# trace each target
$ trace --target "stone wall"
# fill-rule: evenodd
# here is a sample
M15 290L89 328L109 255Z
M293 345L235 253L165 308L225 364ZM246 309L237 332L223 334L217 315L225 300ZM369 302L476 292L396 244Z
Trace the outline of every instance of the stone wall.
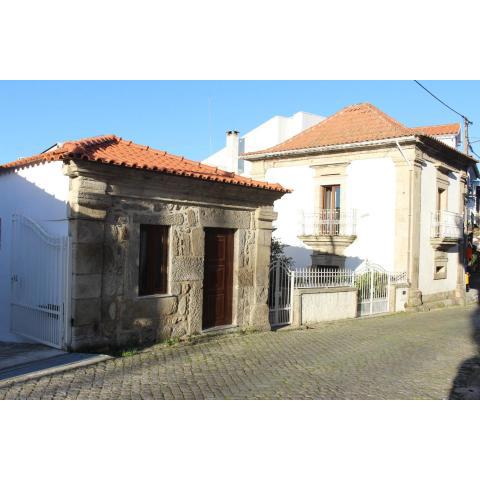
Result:
M72 322L70 345L71 350L100 349L115 349L133 345L145 345L171 338L179 338L202 333L204 248L205 228L212 227L235 229L233 300L233 326L244 328L269 329L267 300L268 290L268 275L272 222L275 217L272 206L279 193L202 181L85 162L71 162L65 169L70 178L70 232L72 239ZM169 292L164 295L138 296L139 252L140 224L158 224L170 226Z

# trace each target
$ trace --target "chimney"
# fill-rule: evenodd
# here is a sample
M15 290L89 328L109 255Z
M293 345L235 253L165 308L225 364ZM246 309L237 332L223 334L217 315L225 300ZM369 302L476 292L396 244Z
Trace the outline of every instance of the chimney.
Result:
M227 159L226 164L226 170L236 173L238 173L238 169L239 167L238 163L239 149L239 132L234 130L232 131L226 131L226 155Z

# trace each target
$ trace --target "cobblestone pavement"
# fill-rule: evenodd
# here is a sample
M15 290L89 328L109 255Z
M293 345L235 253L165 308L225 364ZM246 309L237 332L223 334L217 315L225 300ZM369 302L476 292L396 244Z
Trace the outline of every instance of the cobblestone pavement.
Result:
M458 377L458 367L470 357L474 358L478 350L471 336L472 320L475 310L471 308L452 308L433 312L348 320L319 324L316 328L241 335L227 335L192 345L156 346L129 357L116 358L94 365L15 384L0 389L0 399L291 399L443 399L449 397L453 381Z

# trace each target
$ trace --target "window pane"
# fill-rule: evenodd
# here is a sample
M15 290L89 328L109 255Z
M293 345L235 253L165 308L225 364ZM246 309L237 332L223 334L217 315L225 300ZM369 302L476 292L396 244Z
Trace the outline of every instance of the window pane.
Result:
M331 201L332 193L332 188L329 186L325 187L324 186L324 191L323 208L326 209L331 209L332 207Z
M340 209L340 186L336 186L335 189L335 207L333 208Z

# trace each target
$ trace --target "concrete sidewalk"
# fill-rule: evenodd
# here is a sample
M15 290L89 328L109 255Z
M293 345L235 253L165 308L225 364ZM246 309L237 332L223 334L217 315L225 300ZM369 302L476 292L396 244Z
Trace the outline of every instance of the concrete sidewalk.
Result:
M39 344L19 343L8 343L0 342L0 388L19 381L23 381L39 377L56 373L70 369L94 364L109 358L109 356L104 355L77 353L70 353L60 350Z

